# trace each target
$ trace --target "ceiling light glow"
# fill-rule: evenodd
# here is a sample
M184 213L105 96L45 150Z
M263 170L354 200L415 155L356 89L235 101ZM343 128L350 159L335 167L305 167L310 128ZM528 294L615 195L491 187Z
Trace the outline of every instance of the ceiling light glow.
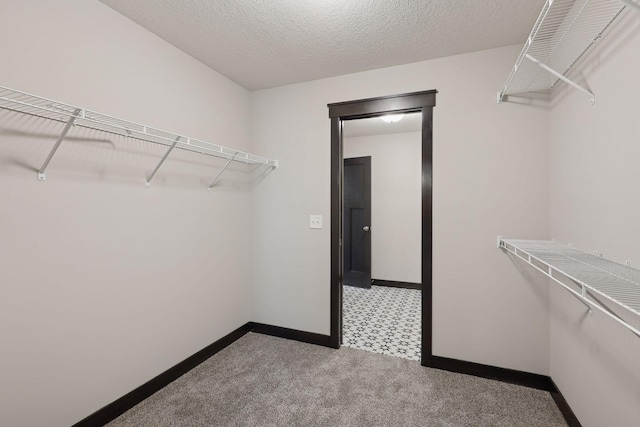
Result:
M393 114L389 115L381 116L381 119L386 122L388 123L392 123L400 121L404 116L404 114Z

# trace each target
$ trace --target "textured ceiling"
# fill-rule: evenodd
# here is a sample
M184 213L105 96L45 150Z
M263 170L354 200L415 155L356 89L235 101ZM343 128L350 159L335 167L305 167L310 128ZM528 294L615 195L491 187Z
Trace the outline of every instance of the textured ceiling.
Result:
M178 1L156 0L100 0L109 6L202 62L248 89L254 90L464 53L525 42L545 0L182 0Z

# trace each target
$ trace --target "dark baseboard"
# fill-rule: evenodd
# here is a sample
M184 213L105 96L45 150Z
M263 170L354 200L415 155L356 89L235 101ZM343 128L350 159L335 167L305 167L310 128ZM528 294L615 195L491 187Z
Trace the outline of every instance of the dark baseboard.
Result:
M485 378L547 391L550 393L569 427L582 427L576 416L552 379L548 376L486 365L438 356L432 356L431 359L430 367Z
M550 377L538 374L481 364L438 356L432 356L431 361L431 367L448 371L470 375L528 387L548 391L550 392L554 390Z
M308 332L301 331L287 328L252 322L252 331L258 333L302 342L326 347L335 348L331 340L331 336Z
M575 415L551 378L548 376L521 371L437 356L431 356L430 361L430 367L499 381L546 391L550 392L559 409L570 427L582 427ZM258 323L250 323L253 332L274 336L327 347L333 347L330 336L313 333Z
M420 283L403 282L399 281L395 281L376 279L372 279L372 284L378 286L393 287L409 289L413 289L422 290L422 284Z
M249 322L157 376L141 386L95 412L72 426L75 427L87 427L102 426L111 421L158 391L251 331L267 335L328 347L335 347L331 340L331 336L253 322ZM570 427L581 427L580 423L556 385L551 378L547 376L460 360L437 356L431 356L429 366L433 368L490 379L538 389L550 392L553 399Z
M252 324L253 323L249 322L179 363L137 388L78 422L72 427L87 427L102 426L114 419L152 395L190 370L194 368L218 352L231 344L243 336L251 330Z
M552 387L551 394L552 397L558 407L569 427L582 427L581 424L567 402L555 383L552 379L550 379Z

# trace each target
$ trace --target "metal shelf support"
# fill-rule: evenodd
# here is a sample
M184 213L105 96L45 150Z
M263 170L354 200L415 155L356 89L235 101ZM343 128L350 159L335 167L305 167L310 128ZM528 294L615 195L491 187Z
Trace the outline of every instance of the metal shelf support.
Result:
M249 165L265 165L273 169L278 168L278 161L209 142L183 136L170 132L63 103L6 87L0 86L0 109L16 112L65 124L63 131L43 165L38 171L38 179L42 181L46 180L46 169L72 126L121 136L125 138L146 141L150 143L162 145L169 148L151 174L145 178L146 187L150 187L152 180L169 155L175 148L197 154L204 155L237 162ZM221 174L218 175L211 186L215 185Z
M593 93L576 83L560 73L543 63L538 60L529 54L526 54L525 57L536 64L541 68L546 71L588 96L590 97L592 106L595 102L595 97Z
M593 104L595 99L592 93L566 76L605 34L617 18L630 6L640 11L640 3L636 0L546 0L544 5L503 87L498 93L497 99L498 103L508 101L508 95L522 95L527 93L553 90L560 80L588 95Z
M181 137L179 135L174 141L167 151L165 153L158 164L153 171L146 181L146 187L149 188L151 187L151 181L154 177L159 169L165 161L176 146L179 141L180 141Z
M72 116L68 120L65 125L62 132L58 138L51 151L42 166L39 170L37 176L39 181L46 181L46 169L52 159L59 148L62 142L80 114L82 109L75 109Z
M221 176L238 154L238 152L235 152L232 157L230 157L224 166L218 173L214 179L209 186L208 189L209 191L217 183Z
M588 314L592 315L592 309L596 309L605 315L629 330L635 335L640 338L640 331L605 306L588 298L591 293L590 289L597 292L597 290L566 272L549 264L539 257L537 257L521 247L516 246L513 242L524 243L528 243L531 241L505 241L500 235L498 238L498 247L506 251L515 255L520 259L560 285L589 309ZM553 275L557 273L569 279L575 283L580 287L580 292L575 290ZM575 260L575 264L587 265L583 261ZM607 273L607 271L600 268L594 267L594 269ZM566 256L562 260L571 260L571 257ZM630 282L629 279L619 277L624 281ZM549 250L550 254L555 251ZM545 242L554 244L556 242ZM561 254L555 253L556 256Z

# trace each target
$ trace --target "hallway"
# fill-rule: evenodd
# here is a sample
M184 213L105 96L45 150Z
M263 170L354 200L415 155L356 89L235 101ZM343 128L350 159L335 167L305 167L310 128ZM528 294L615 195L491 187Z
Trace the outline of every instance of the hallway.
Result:
M421 356L421 290L377 286L373 285L371 289L343 286L343 346L419 361Z

